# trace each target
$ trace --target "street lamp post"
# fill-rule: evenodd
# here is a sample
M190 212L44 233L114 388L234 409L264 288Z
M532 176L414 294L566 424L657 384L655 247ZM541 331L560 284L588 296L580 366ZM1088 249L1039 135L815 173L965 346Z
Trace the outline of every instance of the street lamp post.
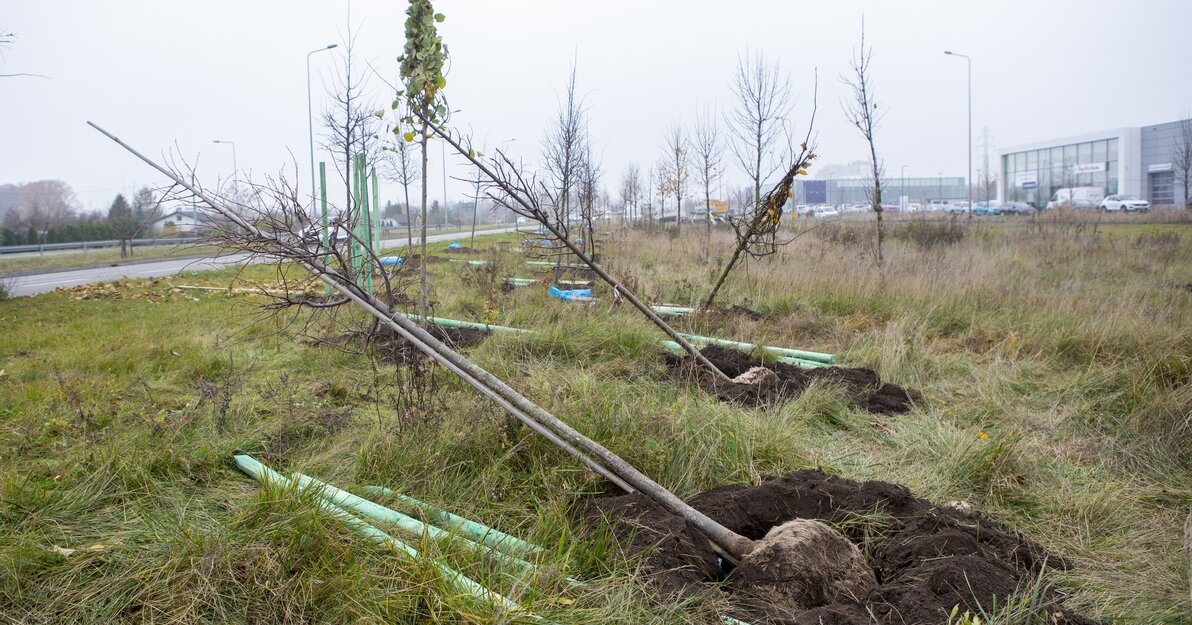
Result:
M213 140L213 143L218 144L226 144L232 146L233 164L234 168L233 177L233 186L236 187L238 183L238 168L235 144L233 141L221 140Z
M946 55L954 56L962 58L966 60L968 91L968 168L965 178L967 188L968 210L968 214L971 218L973 207L971 177L973 169L972 164L972 101L971 78L971 59L968 55L957 53L950 51L945 51Z
M338 44L331 44L324 47L308 52L306 60L308 102L308 128L310 157L311 183L312 214L314 213L315 197L315 167L313 149L313 117L311 87L310 58L315 53L336 48Z

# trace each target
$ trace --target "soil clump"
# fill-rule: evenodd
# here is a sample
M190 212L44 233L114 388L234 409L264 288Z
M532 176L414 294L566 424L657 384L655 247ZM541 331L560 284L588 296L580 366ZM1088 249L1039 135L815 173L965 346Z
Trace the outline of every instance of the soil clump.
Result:
M734 532L758 541L792 519L817 520L836 528L863 556L874 585L869 585L839 548L826 557L840 573L850 591L829 592L823 585L788 592L798 597L797 607L775 605L773 593L802 574L790 566L748 567L748 556L719 588L732 596L732 615L755 625L810 624L946 625L952 606L975 612L1004 604L1016 590L1031 582L1044 568L1068 570L1069 563L1003 525L984 516L916 498L906 487L880 481L857 482L813 470L800 470L778 477L768 477L758 486L724 486L694 496L688 503ZM662 599L675 601L710 591L726 571L706 538L687 522L638 494L580 500L572 510L577 521L593 531L608 531L623 554L642 558L642 571ZM1091 625L1095 622L1065 610L1058 592L1045 591L1044 606L1053 625ZM812 556L803 568L821 566L824 555Z
M428 357L403 337L387 327L381 326L373 338L373 346L378 359L389 364L402 365ZM465 348L477 345L489 336L490 332L472 328L450 328L431 324L426 330L433 336L446 344L453 349Z
M699 350L702 354L731 379L740 377L761 366L774 372L774 376L751 375L746 378L757 380L752 382L723 381L710 374L689 356L667 355L668 368L678 377L694 380L700 387L716 395L720 400L750 406L767 405L799 396L813 382L820 380L841 385L846 389L850 405L878 414L891 415L908 411L920 397L918 393L890 383L883 383L877 373L871 369L838 367L805 368L781 363L764 363L737 349L711 345Z
M457 254L475 254L480 252L480 250L466 246L462 246L457 248L446 248L444 253Z

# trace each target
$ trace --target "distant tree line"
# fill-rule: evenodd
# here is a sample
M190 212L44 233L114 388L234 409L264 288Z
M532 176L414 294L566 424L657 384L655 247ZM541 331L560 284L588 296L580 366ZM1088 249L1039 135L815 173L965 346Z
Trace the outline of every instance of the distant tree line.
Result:
M138 238L145 236L144 232L157 209L157 195L148 187L143 187L134 194L131 203L122 193L116 196L106 213L81 211L72 188L61 180L45 180L16 185L10 184L0 185L0 245L42 244Z

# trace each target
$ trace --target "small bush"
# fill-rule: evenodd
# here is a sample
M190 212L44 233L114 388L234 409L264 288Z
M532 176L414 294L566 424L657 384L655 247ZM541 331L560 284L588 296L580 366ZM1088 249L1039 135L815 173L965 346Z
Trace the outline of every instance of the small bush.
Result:
M861 235L858 229L835 223L828 223L820 226L816 231L816 236L821 240L828 243L845 246L858 245L861 241Z
M924 250L953 245L962 241L967 233L967 229L954 219L943 222L920 220L913 220L904 223L891 230L891 236L896 239L912 243Z

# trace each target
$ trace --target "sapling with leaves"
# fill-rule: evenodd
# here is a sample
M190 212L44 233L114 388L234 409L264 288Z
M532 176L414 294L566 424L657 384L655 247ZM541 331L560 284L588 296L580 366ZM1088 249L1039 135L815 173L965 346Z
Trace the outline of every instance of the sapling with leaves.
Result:
M393 132L401 134L401 140L412 142L417 138L420 146L421 198L421 261L419 265L419 316L426 319L428 290L426 269L428 188L427 175L429 128L434 123L445 122L448 116L448 108L442 92L446 85L444 73L448 51L437 31L436 24L444 21L444 15L434 12L431 0L410 0L405 27L406 42L403 54L400 58L400 73L404 83L404 91L399 93L392 106L395 111L404 105L410 115L402 119L412 128L404 131L400 127Z

